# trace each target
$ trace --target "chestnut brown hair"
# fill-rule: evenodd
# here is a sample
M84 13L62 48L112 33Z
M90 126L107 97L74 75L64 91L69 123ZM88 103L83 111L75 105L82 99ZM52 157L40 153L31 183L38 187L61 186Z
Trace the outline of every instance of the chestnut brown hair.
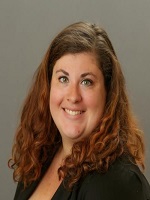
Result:
M93 53L103 74L107 93L106 104L103 116L96 131L89 136L74 144L72 148L72 153L65 158L63 166L59 168L58 173L59 177L66 178L66 187L71 188L79 179L90 171L97 170L101 172L106 172L111 164L119 157L124 154L134 159L134 162L144 168L144 147L142 133L138 128L131 110L128 98L126 92L125 82L120 65L112 45L105 30L94 24L79 22L67 27L54 38L42 62L36 72L34 77L34 81L27 97L24 103L20 123L16 133L15 141L12 152L12 158L9 162L10 167L14 168L14 180L23 182L25 186L40 177L42 167L49 157L53 157L53 156L61 144L61 138L58 130L51 116L49 105L49 100L52 74L54 65L58 59L67 54L74 54L84 52Z

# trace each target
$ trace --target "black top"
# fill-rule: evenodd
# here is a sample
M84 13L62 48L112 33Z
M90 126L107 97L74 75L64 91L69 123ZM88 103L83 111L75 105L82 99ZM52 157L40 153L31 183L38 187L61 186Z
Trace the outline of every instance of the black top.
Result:
M99 173L96 171L89 173L83 180L83 178L73 187L72 191L68 191L63 187L63 183L60 185L53 197L52 200L150 200L150 186L146 179L138 167L125 158L118 158L111 166L108 171L104 174ZM15 200L28 200L36 188L41 179L49 165L46 164L43 169L41 176L38 180L34 182L24 190L22 183L18 183L18 185L14 199Z

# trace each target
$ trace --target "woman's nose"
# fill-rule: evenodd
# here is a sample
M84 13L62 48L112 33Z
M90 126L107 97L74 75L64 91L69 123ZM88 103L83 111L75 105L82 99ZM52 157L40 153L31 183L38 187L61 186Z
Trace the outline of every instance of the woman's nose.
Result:
M79 103L80 102L82 98L81 93L79 86L74 85L70 85L67 92L67 101L71 102L72 103Z

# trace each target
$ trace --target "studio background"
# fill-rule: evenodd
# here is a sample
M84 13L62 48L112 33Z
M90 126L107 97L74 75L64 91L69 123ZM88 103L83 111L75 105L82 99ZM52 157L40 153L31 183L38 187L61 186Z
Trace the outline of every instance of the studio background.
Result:
M16 186L12 179L12 171L7 166L7 162L11 155L11 149L16 128L19 121L21 106L29 88L33 74L36 69L39 65L53 37L66 26L77 21L87 21L96 23L103 27L107 32L112 42L122 66L126 80L131 103L134 111L145 133L146 153L146 168L145 175L150 183L150 133L149 129L150 119L150 0L81 0L26 0L22 1L16 0L0 0L0 200L12 200L15 192Z

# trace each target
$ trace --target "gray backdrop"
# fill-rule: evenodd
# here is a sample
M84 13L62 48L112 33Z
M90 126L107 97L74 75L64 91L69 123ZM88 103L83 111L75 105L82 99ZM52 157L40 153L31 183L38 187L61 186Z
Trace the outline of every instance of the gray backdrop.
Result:
M67 25L74 22L83 20L97 23L105 28L111 39L120 60L126 78L128 90L135 114L136 114L141 126L145 130L146 153L146 170L145 174L150 182L150 134L149 130L150 114L150 74L150 0L43 0L12 0L0 0L0 132L1 136L0 141L0 200L12 200L16 186L12 179L12 170L8 169L7 165L7 161L11 153L11 148L15 131L19 118L20 107L29 87L33 73L41 61L47 49L52 38L63 28Z

